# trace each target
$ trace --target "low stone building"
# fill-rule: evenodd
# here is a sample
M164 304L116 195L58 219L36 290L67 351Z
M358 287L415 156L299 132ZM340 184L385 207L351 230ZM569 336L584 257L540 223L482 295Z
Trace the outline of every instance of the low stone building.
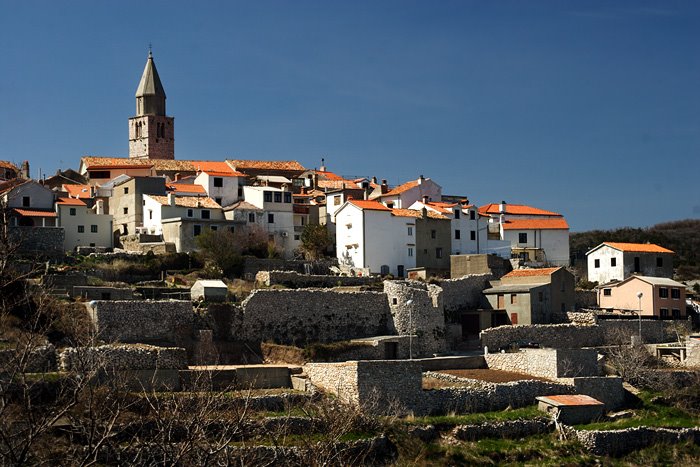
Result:
M193 301L197 300L222 302L227 300L228 294L228 289L225 283L220 280L202 280L200 279L195 282L191 289L191 297Z

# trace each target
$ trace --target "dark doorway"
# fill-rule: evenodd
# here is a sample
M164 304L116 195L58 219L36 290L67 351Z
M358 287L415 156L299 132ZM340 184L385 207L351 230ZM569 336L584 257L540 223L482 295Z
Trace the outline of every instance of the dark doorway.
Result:
M480 319L478 314L472 314L464 314L461 316L462 338L464 340L468 340L473 339L478 337L480 330Z
M640 258L638 257L634 257L634 272L640 272Z
M385 358L387 360L393 360L398 358L398 343L396 342L385 342L384 344Z
M511 313L511 324L513 325L517 325L518 323L518 314L516 313Z
M404 277L404 266L402 265L398 265L397 268L398 277Z

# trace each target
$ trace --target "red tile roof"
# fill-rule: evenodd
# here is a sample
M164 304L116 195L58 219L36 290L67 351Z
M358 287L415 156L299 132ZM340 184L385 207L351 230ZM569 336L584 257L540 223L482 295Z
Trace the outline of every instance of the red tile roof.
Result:
M546 402L553 402L557 406L600 406L605 404L587 395L553 395L549 396L541 396L536 399Z
M561 214L525 205L511 204L506 204L506 214L515 215L532 215L555 216L561 216ZM492 203L479 207L479 212L483 214L500 214L500 205L496 203Z
M674 253L674 251L660 246L655 244L626 243L616 242L604 242L604 245L606 245L621 251L636 252L663 253Z
M319 171L321 170L315 172L320 176L325 177L326 180L345 180L340 176L332 172L328 171Z
M86 206L86 204L82 201L79 199L62 197L58 199L57 204L65 205Z
M392 209L392 215L399 217L405 217L422 218L422 210L402 209ZM427 217L434 219L443 219L447 220L449 218L441 214L434 212L430 210L427 210Z
M390 190L386 193L382 194L382 196L391 196L400 194L419 185L417 180L413 180L402 184Z
M189 183L174 183L167 185L168 189L176 193L187 193L206 194L206 191L203 186L197 184Z
M295 171L304 171L306 170L301 164L296 161L269 161L247 160L227 160L230 166L237 170L254 169L276 170Z
M347 201L353 205L361 209L373 210L382 211L391 211L391 209L376 201L370 200L357 200L351 199Z
M444 214L453 214L453 209L458 203L436 202L427 202L426 205Z
M89 185L71 184L64 184L63 189L67 192L70 197L75 198L90 198L91 191Z
M29 209L23 209L15 208L14 211L22 216L27 217L57 217L56 212L52 211L33 210Z
M6 161L0 160L0 168L4 168L13 169L14 171L18 171L18 168L12 163L8 161Z
M236 171L229 166L226 162L208 161L192 161L194 167L198 170L206 173L213 176L224 176L241 177L245 177L245 174Z
M548 219L512 219L507 221L503 226L503 230L568 230L569 226L564 218L554 218Z
M503 278L516 277L548 276L562 267L555 267L553 268L527 269L520 269L514 270L510 272L503 276Z

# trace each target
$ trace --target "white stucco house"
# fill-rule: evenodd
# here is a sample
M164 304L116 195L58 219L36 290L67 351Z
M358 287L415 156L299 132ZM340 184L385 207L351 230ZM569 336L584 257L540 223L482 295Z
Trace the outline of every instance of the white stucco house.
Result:
M604 242L587 252L588 281L604 284L614 281L621 281L635 274L652 277L658 277L673 278L673 258L674 252L661 246L653 244L627 243L617 242Z
M417 201L440 201L442 197L442 187L429 178L426 178L421 175L418 179L404 183L384 193L370 196L370 198L379 202L390 208L400 208L407 209Z
M55 207L57 215L57 226L64 228L64 250L73 251L79 246L105 247L109 248L113 247L113 216L105 213L103 200L97 200L95 204L91 209L82 199L63 197L57 200Z
M193 163L199 171L194 180L194 183L203 187L208 197L212 198L216 203L222 206L227 206L239 200L240 196L239 187L242 186L245 175L232 169L226 162L220 162L203 161Z

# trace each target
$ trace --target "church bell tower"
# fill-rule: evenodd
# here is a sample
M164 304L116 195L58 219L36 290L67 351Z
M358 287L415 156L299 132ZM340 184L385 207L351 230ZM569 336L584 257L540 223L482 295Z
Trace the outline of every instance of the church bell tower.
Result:
M174 159L174 118L166 116L166 96L155 65L150 49L148 57L136 94L136 116L129 118L129 157L133 159Z

